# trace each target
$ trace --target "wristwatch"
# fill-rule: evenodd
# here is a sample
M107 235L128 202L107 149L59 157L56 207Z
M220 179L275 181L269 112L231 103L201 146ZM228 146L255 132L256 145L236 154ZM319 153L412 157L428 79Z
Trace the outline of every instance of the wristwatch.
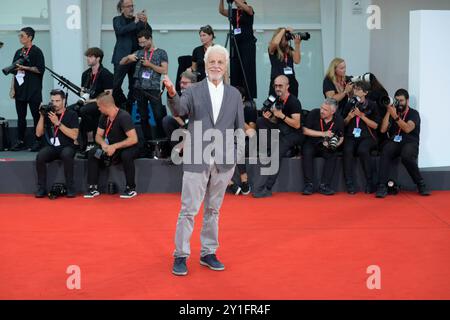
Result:
M61 125L61 121L59 121L57 125L56 126L56 127L60 127Z
M284 117L282 120L283 120L284 122L287 117L285 114Z

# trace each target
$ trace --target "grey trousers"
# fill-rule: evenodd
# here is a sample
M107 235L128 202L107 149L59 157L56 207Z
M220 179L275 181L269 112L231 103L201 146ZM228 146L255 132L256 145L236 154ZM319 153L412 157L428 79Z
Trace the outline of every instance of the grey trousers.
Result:
M203 223L201 233L201 250L200 254L202 257L209 254L214 254L219 246L218 235L219 210L222 204L226 188L234 173L234 167L228 171L219 173L215 165L211 165L207 171L200 173L188 172L184 172L183 176L181 208L178 218L175 237L175 248L174 257L189 257L190 253L190 240L194 226L194 219L200 208L202 202L204 199L204 206Z

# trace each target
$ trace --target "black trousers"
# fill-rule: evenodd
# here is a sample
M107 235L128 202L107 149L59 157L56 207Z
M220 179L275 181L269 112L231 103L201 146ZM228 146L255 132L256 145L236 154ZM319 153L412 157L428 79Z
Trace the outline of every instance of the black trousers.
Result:
M51 162L55 160L60 159L63 161L65 178L67 187L73 187L74 179L74 162L75 150L72 146L60 147L55 147L47 145L39 151L36 157L36 167L38 178L38 186L42 188L46 189L47 167L47 163Z
M135 145L130 147L122 149L116 151L117 153L117 160L122 163L125 175L126 181L126 185L132 188L136 188L135 179L135 166L134 161L137 157L139 153L139 148ZM94 148L89 151L88 158L88 185L98 185L98 177L100 168L105 166L104 165L103 161L98 159L94 156L97 149L98 148Z
M337 152L332 152L323 147L322 147L320 143L316 143L308 139L305 142L302 149L303 153L302 166L303 166L304 182L305 184L309 183L313 183L314 171L313 161L314 157L321 157L325 158L325 161L322 174L321 181L322 184L331 184L336 165L337 156Z
M379 179L379 184L386 184L389 178L390 170L392 161L396 158L400 157L403 164L407 170L412 179L416 184L423 183L423 179L419 171L417 161L419 148L419 144L414 142L404 142L398 143L391 141L387 141L383 147L380 158Z
M134 74L135 70L135 64L130 64L126 65L114 65L113 93L113 97L117 106L123 108L126 102L126 108L125 108L127 112L131 113L131 107L133 99ZM126 76L128 76L128 93L126 97L121 87Z
M343 150L343 154L344 174L346 183L353 183L353 170L356 164L354 156L356 155L360 160L367 183L373 183L372 171L370 153L371 149L376 146L376 141L372 137L362 138L357 138L346 136L344 142Z
M160 90L144 90L149 94L154 97L158 97L158 100L150 99L143 94L141 90L136 90L135 95L141 119L141 127L143 131L146 141L162 138L164 137L164 132L162 124L162 120L167 113L161 101L160 94ZM148 104L150 103L155 121L156 125L154 133L149 123L149 113Z
M253 99L257 98L256 66L256 45L255 41L250 40L246 41L237 42L238 47L243 67L250 92L251 98ZM233 42L230 44L234 47L232 49L233 54L230 59L230 79L231 85L235 86L239 86L243 88L247 91L246 85L245 84L244 75L239 61L239 57ZM249 100L250 97L248 93L246 95Z
M18 140L24 141L27 124L26 119L27 116L28 104L33 118L34 126L34 132L40 117L39 112L39 107L41 103L40 101L23 101L15 100L15 103L18 120Z
M88 132L93 131L94 139L98 125L98 122L101 114L96 103L92 102L87 104L83 106L79 109L78 114L81 119L79 127L79 131L78 140L81 150L85 150L87 146L87 139Z
M304 136L299 132L301 131L298 131L287 134L280 133L279 138L279 165L278 170L272 175L268 176L264 185L267 189L271 190L277 179L279 172L281 164L281 160L292 147L296 145L302 145ZM258 130L263 129L269 130L272 129L278 129L278 124L272 122L265 118L261 117L257 119L257 126ZM268 134L269 140L272 140L271 135ZM268 146L271 144L268 140Z
M165 134L168 138L170 142L171 148L173 148L180 141L171 141L171 137L173 132L176 130L181 128L179 124L175 119L175 118L169 115L168 115L163 118L162 122L162 126Z

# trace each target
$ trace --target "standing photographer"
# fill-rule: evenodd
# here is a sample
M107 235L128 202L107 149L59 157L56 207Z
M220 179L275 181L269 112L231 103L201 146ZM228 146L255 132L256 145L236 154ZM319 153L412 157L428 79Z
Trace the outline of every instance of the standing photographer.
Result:
M299 34L293 35L293 29L289 27L290 28L278 28L274 33L271 41L269 44L268 51L271 64L271 80L269 88L269 95L275 95L275 91L273 85L275 78L280 75L285 75L289 80L289 92L296 97L298 97L298 89L299 85L295 75L294 63L299 65L301 61L301 38ZM291 48L289 41L293 39L294 41L295 48Z
M263 117L258 119L256 123L258 130L263 129L270 130L275 129L280 131L279 146L279 158L281 159L287 152L291 148L296 145L301 144L303 137L302 132L299 130L301 126L301 117L302 107L300 102L294 95L289 93L289 80L285 75L281 75L274 79L274 86L277 97L277 102L275 103L275 107L270 110L263 110ZM253 194L253 197L258 198L270 197L272 194L272 188L275 183L279 173L279 167L278 171L274 174L268 177L263 186ZM276 121L270 121L272 117Z
M380 160L378 187L376 193L376 198L384 198L387 194L387 184L389 177L391 164L393 159L400 157L403 164L414 182L417 186L419 194L423 196L427 196L431 194L427 188L423 178L419 171L417 161L419 149L420 133L420 113L409 106L409 94L407 90L403 89L398 89L395 94L395 102L387 106L387 111L381 125L380 132L388 134L388 140L384 145L381 153Z
M347 104L344 110L345 135L343 160L344 164L344 175L348 194L355 194L356 191L353 180L353 170L356 166L354 155L356 153L360 159L366 179L365 193L373 193L374 189L370 156L370 152L377 144L377 131L379 120L378 109L376 103L367 99L366 96L368 95L370 86L367 82L354 82L353 90L354 96Z
M231 9L231 17L229 17L229 11L224 6L224 0L220 0L219 5L219 13L231 20L233 35L236 43L229 38L231 51L230 62L230 82L232 86L245 88L247 92L245 96L250 100L257 98L256 67L256 44L257 40L253 33L254 13L253 7L248 5L246 1L240 0L227 0L229 7L233 1L237 8ZM242 68L240 63L238 54L235 49L239 51L242 64ZM248 88L246 87L245 79L247 80Z
M323 93L325 98L330 98L335 99L338 103L338 112L342 117L345 106L348 100L352 93L353 88L353 84L351 82L351 76L346 76L346 62L341 58L334 58L330 63L327 71L323 81Z
M337 101L328 97L319 109L314 109L309 113L303 128L304 135L307 137L303 146L303 157L302 161L304 177L304 186L303 195L310 195L314 193L313 178L314 174L313 159L319 156L325 158L321 182L319 186L319 193L326 195L332 195L336 192L331 188L331 183L336 164L337 155L336 150L343 142L342 134L344 130L344 121L341 116L337 113Z
M88 191L84 196L86 198L92 198L99 195L98 186L98 177L100 165L103 167L122 162L126 180L126 186L125 191L119 196L122 198L131 198L137 195L135 180L135 167L134 160L138 154L138 147L136 146L138 139L136 131L130 115L124 110L120 109L116 106L112 95L105 93L101 93L97 98L97 104L102 114L100 118L95 139L99 146L90 150L88 160L88 182L89 186Z
M35 195L38 199L47 196L46 182L47 172L47 163L59 159L63 160L65 177L67 188L67 197L76 197L74 185L74 162L75 148L74 141L78 135L78 117L75 111L66 109L66 98L65 94L62 90L56 89L50 92L51 100L49 105L40 107L40 117L36 129L36 136L39 137L45 136L46 146L41 149L36 157L36 167L38 178L38 189Z
M33 118L35 130L39 119L39 106L42 101L42 91L43 75L45 71L45 60L42 51L33 42L35 35L35 31L30 27L26 27L21 29L19 36L20 43L24 46L16 52L12 61L17 65L11 72L14 76L11 86L10 95L11 99L15 99L16 108L18 120L18 140L10 151L19 151L26 148L25 139L25 135L27 124L26 120L27 112L27 106L29 105ZM37 137L31 148L31 151L38 151L40 147L39 139Z

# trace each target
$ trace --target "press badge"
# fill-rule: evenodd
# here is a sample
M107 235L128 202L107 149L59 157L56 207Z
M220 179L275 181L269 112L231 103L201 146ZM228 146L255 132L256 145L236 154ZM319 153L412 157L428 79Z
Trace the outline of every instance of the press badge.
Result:
M237 35L241 34L241 28L238 28L234 29L234 34Z
M142 74L142 78L145 79L150 79L151 76L151 72L147 71L144 71Z
M24 82L25 72L23 71L18 71L15 77L17 81L19 86L21 86Z
M402 136L398 135L395 136L393 141L399 143L402 141Z
M293 73L293 69L290 67L285 67L284 70L284 74L287 75L292 75Z
M353 133L354 137L356 138L360 138L361 136L361 130L362 132L361 128L354 128Z
M109 141L108 138L105 138L105 142L108 146L109 145Z
M50 141L51 145L57 147L61 145L58 137L54 138L50 138Z

